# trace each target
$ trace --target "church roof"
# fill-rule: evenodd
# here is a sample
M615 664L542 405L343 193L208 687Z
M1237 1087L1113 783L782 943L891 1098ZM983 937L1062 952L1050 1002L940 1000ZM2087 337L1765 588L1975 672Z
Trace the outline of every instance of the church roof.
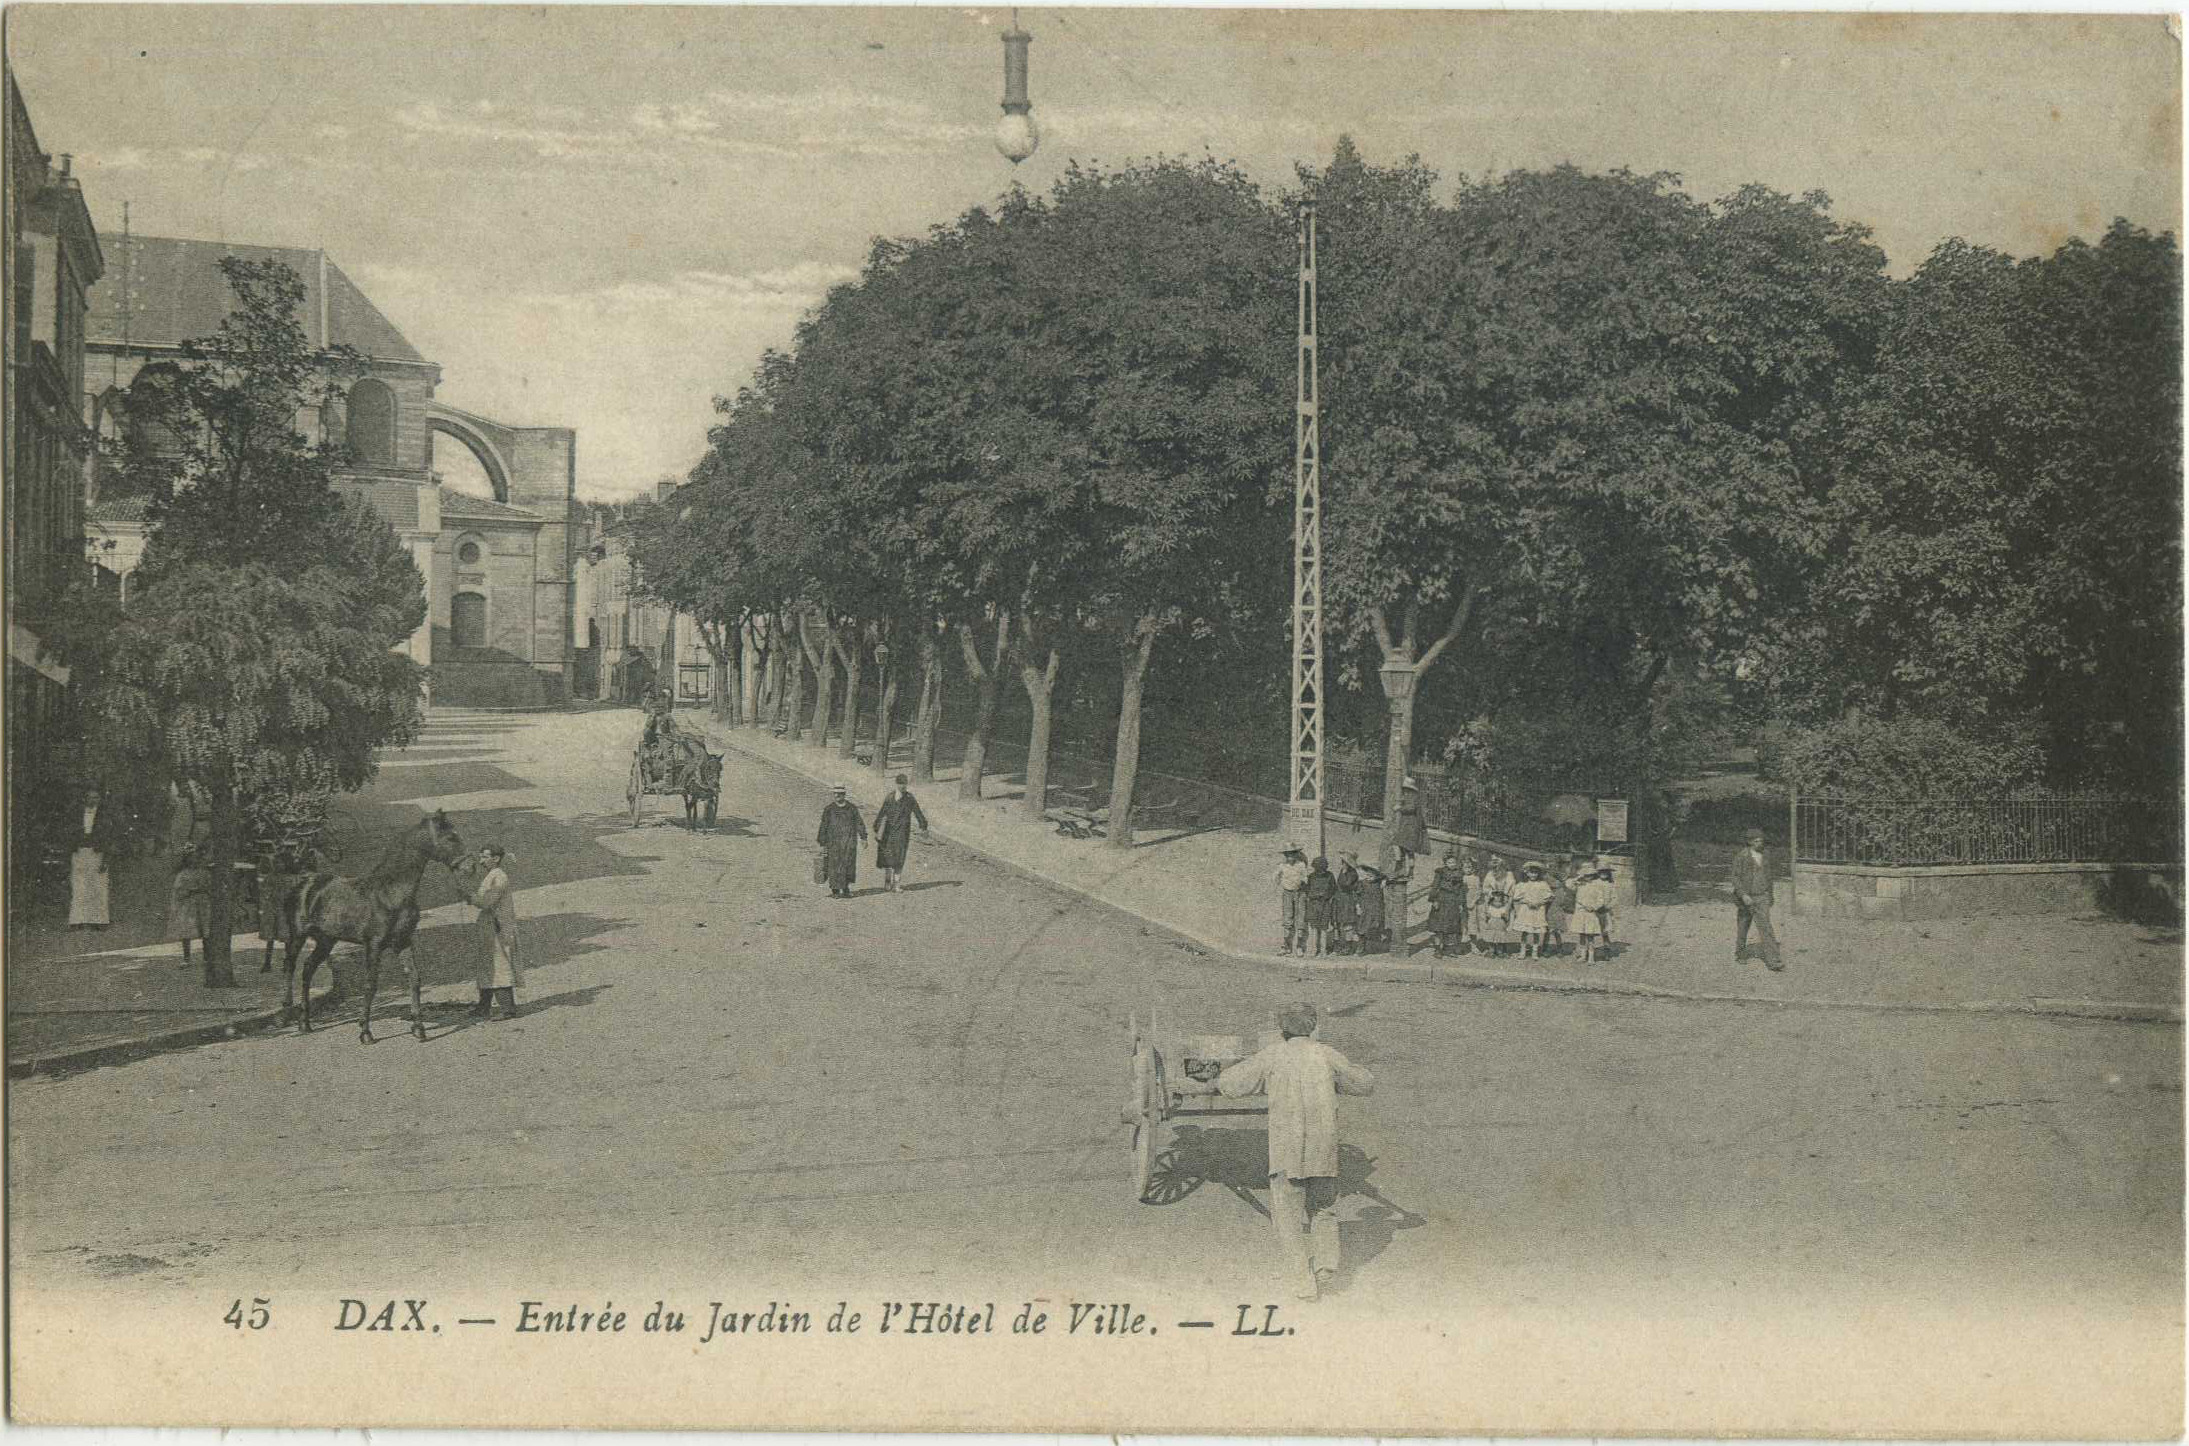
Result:
M444 518L457 517L476 519L543 523L548 519L539 513L492 499L455 491L444 485L439 488L441 514Z
M233 296L217 262L231 255L254 261L276 260L296 272L305 290L298 317L314 350L343 343L374 359L423 363L424 358L324 252L302 248L255 246L196 240L104 233L98 238L108 260L103 278L88 291L87 340L93 343L167 345L214 334L230 310Z

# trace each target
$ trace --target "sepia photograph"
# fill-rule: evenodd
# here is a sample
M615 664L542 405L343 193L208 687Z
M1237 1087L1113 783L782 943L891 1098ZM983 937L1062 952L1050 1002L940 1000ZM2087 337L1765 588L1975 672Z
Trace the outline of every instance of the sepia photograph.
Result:
M2181 20L2174 15L1154 8L47 3L5 9L5 1411L17 1425L2174 1440L2184 1431L2184 634Z

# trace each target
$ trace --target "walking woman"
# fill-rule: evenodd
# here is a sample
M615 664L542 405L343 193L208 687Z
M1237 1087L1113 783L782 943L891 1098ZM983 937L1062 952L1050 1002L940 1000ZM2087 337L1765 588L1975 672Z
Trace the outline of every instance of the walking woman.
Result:
M516 1018L515 991L523 982L518 953L517 919L511 881L505 869L506 849L491 843L480 850L478 865L481 876L470 900L478 911L477 921L481 950L477 976L478 1000L473 1012L483 1018Z
M203 941L207 933L211 874L202 861L198 851L194 848L186 853L171 883L165 934L168 942L181 942L182 960L186 965L192 961L191 944L193 940Z

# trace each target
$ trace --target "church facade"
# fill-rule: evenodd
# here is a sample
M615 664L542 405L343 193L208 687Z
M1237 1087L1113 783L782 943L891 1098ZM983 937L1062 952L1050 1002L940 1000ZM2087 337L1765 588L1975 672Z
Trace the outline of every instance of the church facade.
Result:
M572 695L575 586L580 514L575 497L575 432L569 428L511 426L445 405L436 396L442 375L323 251L108 233L98 238L108 257L103 279L90 292L85 344L84 420L107 437L127 426L127 389L143 368L180 361L182 341L214 333L232 301L218 262L227 255L282 262L304 283L299 321L316 351L347 345L367 360L362 372L347 370L341 395L297 420L308 439L345 443L350 459L337 473L337 489L366 500L394 529L426 580L430 616L408 643L409 654L431 668L431 698L439 703L521 707L559 703ZM95 559L123 589L144 545L141 505L129 497L102 496L96 467L87 485L86 517ZM495 492L490 500L443 487L432 468L434 436L448 435L476 455Z

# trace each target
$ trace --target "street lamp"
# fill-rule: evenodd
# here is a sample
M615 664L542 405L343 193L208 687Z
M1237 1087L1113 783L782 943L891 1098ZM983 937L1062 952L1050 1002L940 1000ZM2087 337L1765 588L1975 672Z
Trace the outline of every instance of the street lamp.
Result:
M995 143L1000 153L1015 165L1033 154L1039 145L1039 131L1030 114L1031 106L1027 91L1030 35L1019 28L1017 12L1014 8L1012 27L1001 36L1005 49L1005 94L1002 101L1003 115L996 128Z

